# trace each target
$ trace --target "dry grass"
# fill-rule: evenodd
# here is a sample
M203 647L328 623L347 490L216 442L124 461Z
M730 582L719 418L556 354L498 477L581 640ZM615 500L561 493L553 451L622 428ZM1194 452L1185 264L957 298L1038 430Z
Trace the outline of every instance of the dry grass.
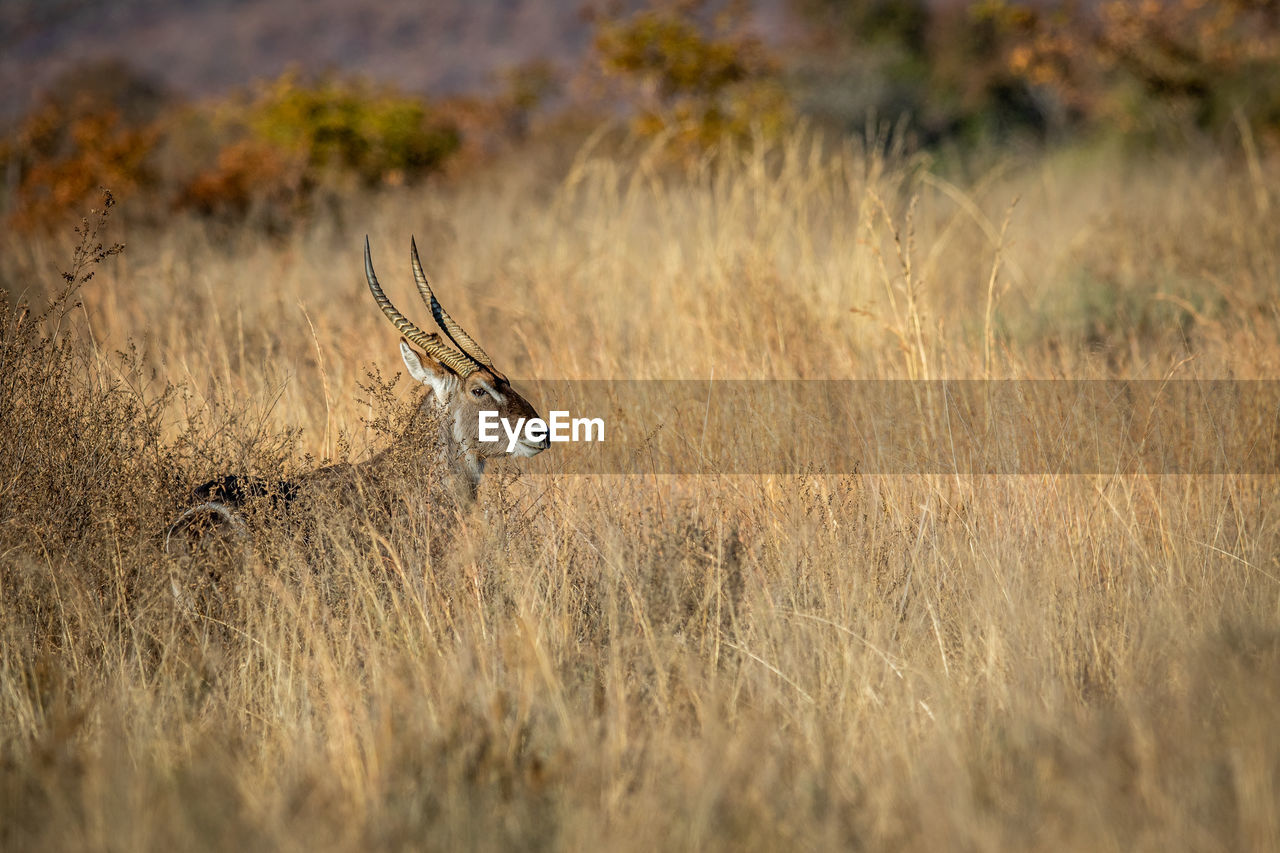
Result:
M772 155L674 178L637 159L581 156L565 178L523 164L463 186L362 198L278 241L177 219L167 231L119 234L130 246L89 283L62 350L7 330L1 415L10 429L0 478L0 844L16 849L572 848L1275 849L1280 843L1280 534L1275 479L1260 477L780 477L520 476L518 464L501 466L463 517L431 512L412 483L398 484L399 513L388 527L351 510L306 542L275 532L183 579L207 593L189 610L169 594L170 563L154 541L191 483L224 470L294 473L322 457L360 457L387 440L376 424L397 407L358 387L370 362L393 371L395 339L361 285L360 238L370 233L383 282L407 303L407 237L414 232L442 298L514 377L1275 377L1280 224L1264 210L1280 187L1276 160L1246 170L1219 156L1140 163L1058 156L949 184L908 159L825 149L800 136ZM4 245L0 282L11 295L55 279L69 244ZM132 338L142 355L115 358Z

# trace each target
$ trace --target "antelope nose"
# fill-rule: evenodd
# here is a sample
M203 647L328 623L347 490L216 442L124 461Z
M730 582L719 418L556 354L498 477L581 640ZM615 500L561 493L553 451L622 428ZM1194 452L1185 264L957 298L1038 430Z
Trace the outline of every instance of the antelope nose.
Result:
M539 444L539 447L544 450L550 448L551 442L550 435L544 436Z

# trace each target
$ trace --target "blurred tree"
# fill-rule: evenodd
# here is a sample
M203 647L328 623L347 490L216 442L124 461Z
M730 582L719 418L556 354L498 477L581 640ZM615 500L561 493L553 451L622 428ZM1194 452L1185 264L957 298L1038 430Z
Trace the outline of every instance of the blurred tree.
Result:
M602 19L597 26L595 49L605 73L622 84L623 94L636 111L634 127L645 136L667 135L672 150L689 156L708 149L728 138L747 140L754 132L774 137L784 129L791 115L790 103L774 62L758 39L734 29L734 19L742 20L741 10L731 6L708 22L707 2L662 5L621 19Z
M80 209L106 184L122 197L153 183L154 175L149 159L160 136L158 117L173 99L161 85L117 59L77 65L57 78L19 125L17 131L0 152L10 192L8 203L10 225L22 229L56 226L70 212Z
M516 141L523 141L528 135L532 116L561 91L561 78L554 65L547 61L534 61L518 65L501 75L504 92L497 97L495 105L503 117L502 126L507 137Z
M988 0L988 14L1021 35L1005 56L1012 71L1058 100L1084 123L1115 128L1125 133L1167 137L1168 131L1192 128L1212 132L1237 125L1242 118L1254 132L1273 141L1280 139L1280 0L1108 0L1095 7L1065 0L1050 6L1002 0Z
M177 205L209 214L238 217L257 206L268 212L271 221L283 224L300 213L317 188L355 183L367 187L410 183L439 168L458 150L461 138L454 124L435 115L424 100L392 90L328 76L307 82L293 71L261 87L251 99L235 108L224 107L220 130L202 127L197 133L221 133L224 137L211 165L189 178L177 196Z
M347 171L359 176L367 185L408 180L438 168L460 145L455 127L433 119L425 101L396 91L329 77L306 83L293 71L266 86L250 111L249 126L255 139L304 158L317 179L325 170Z
M241 140L222 147L217 153L213 167L202 171L188 181L175 198L175 207L194 210L207 216L220 216L234 219L243 218L256 204L268 213L273 224L280 224L280 220L291 218L299 212L311 187L306 181L306 163L301 157L288 155L273 147L251 140Z
M1002 22L993 20L976 5L935 3L928 0L791 0L801 19L809 22L809 50L798 58L794 75L803 108L847 131L860 131L870 115L895 119L905 115L927 145L949 140L980 140L1030 134L1040 138L1048 131L1048 119L1025 82L1002 61L1004 41L1010 37Z
M906 52L914 56L923 56L927 47L927 34L931 17L929 4L924 0L793 0L794 5L803 17L824 23L820 35L835 43L854 44L888 44L904 48Z

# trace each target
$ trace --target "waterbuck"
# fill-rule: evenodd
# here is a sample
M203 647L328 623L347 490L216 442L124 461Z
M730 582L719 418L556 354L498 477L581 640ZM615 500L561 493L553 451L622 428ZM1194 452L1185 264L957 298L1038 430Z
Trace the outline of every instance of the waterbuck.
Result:
M417 288L440 331L427 333L406 318L387 297L375 276L367 236L363 256L368 287L382 312L401 334L400 353L412 379L426 387L409 426L392 444L362 463L333 465L312 471L289 481L270 481L237 475L218 477L194 489L196 505L185 511L166 533L164 549L173 554L177 544L216 528L242 536L248 527L244 510L251 503L271 508L277 518L296 514L301 505L335 501L345 504L365 498L381 484L405 473L427 472L446 481L438 484L465 504L474 500L487 460L506 454L530 457L549 447L549 436L535 443L523 437L509 446L505 439L482 441L479 426L481 412L493 412L510 423L539 417L533 406L513 388L482 348L440 305L423 271L415 242L411 239L411 265Z

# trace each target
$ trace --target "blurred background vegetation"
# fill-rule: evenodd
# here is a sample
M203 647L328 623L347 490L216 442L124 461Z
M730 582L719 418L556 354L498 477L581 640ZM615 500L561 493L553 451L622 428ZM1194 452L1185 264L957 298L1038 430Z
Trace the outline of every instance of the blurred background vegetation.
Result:
M123 39L117 55L100 39L89 59L28 62L33 87L11 89L0 115L8 115L0 148L0 208L10 227L36 231L61 225L109 185L131 213L159 218L180 209L215 218L259 217L263 225L283 229L325 198L335 198L355 187L410 185L442 170L468 173L496 153L541 140L566 150L603 120L623 122L662 151L686 162L714 152L726 140L774 139L802 118L835 136L868 134L868 130L893 126L899 143L963 159L997 147L1006 152L1055 146L1120 146L1123 151L1228 146L1250 157L1280 141L1280 2L1276 0L773 0L771 3L655 0L575 10L556 0L515 4L470 16L487 25L466 38L517 41L526 30L541 55L526 51L509 63L479 51L458 73L476 86L423 83L425 72L402 73L379 62L319 65L309 48L315 28L301 27L291 49L272 51L292 63L274 73L235 85L247 73L270 67L247 59L228 70L220 90L216 74L190 93L167 78L183 78L120 57L151 57ZM84 4L10 4L0 17L0 36L21 60L34 40L75 47L78 21L130 33L129 23L183 13L197 23L249 14L238 5L213 1L159 4L136 0L97 22ZM376 22L399 14L399 27L391 32L429 39L407 8L377 3L356 33L383 33ZM296 3L258 4L256 24L270 34L269 9L286 16ZM431 66L432 50L397 68ZM263 50L291 45L259 34ZM383 37L393 51L415 39Z

